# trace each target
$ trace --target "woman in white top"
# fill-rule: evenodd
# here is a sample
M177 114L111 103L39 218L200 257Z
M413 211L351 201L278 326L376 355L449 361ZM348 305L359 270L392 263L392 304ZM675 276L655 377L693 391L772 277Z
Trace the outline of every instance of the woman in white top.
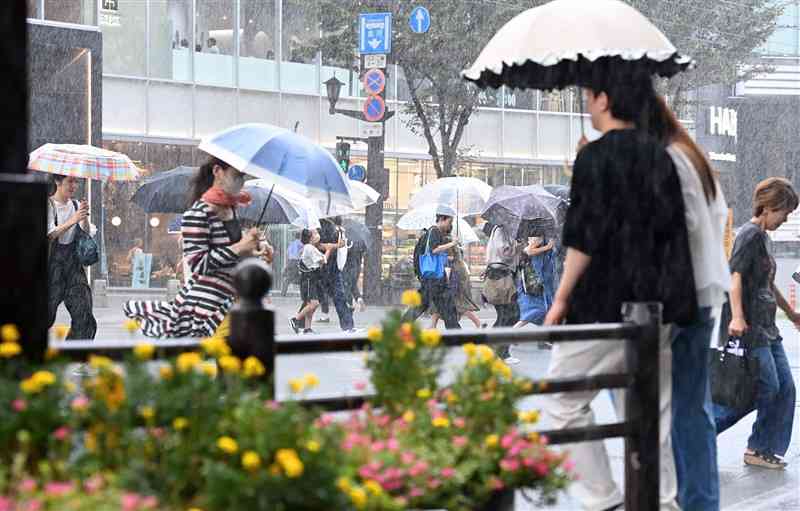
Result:
M708 160L661 98L659 99L650 132L664 142L673 161L681 184L697 299L700 312L696 324L675 330L672 346L672 440L678 484L678 502L681 508L706 511L719 509L719 486L716 443L716 429L711 398L708 368L708 354L714 323L712 308L722 306L731 287L731 278L724 247L724 233L728 210L721 188L713 174Z
M55 193L49 198L48 213L48 241L51 245L48 263L49 298L48 303L49 327L53 326L59 306L63 301L71 317L71 326L67 339L91 340L95 337L97 326L93 313L92 295L84 268L78 260L76 244L76 229L80 228L90 234L89 214L88 203L84 200L79 202L73 198L78 186L77 178L55 175L53 179L56 187Z

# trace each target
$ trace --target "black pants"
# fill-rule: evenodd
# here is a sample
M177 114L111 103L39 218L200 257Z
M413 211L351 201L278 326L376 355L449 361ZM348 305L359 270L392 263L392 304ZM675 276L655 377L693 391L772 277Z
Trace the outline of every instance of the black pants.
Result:
M67 339L84 340L94 340L97 328L97 324L93 314L93 305L91 289L88 284L85 268L78 261L75 243L64 245L56 241L52 246L48 267L49 297L48 302L49 328L55 323L58 306L63 302L71 317L71 327Z
M496 321L494 322L493 327L512 327L519 321L520 313L519 306L516 300L510 304L494 305L497 315ZM499 357L506 358L509 356L509 345L505 344L496 345L496 351Z
M427 280L423 279L421 283L420 293L422 297L422 304L416 308L411 308L406 311L404 315L404 321L415 321L430 308L431 302L435 305L437 311L443 320L447 329L461 329L458 319L458 315L453 298L453 293L449 290L446 279L436 280Z
M354 327L353 312L347 304L344 287L342 274L337 267L335 257L331 262L322 268L321 283L322 294L320 297L321 308L323 314L328 314L329 306L329 297L333 300L334 304L340 324L341 330L349 330Z

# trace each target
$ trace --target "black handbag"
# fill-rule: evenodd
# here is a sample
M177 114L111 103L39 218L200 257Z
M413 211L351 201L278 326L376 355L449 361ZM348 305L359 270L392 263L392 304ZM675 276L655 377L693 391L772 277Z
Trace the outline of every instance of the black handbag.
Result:
M76 253L79 263L83 266L90 266L99 262L99 248L96 242L80 225L75 225L75 238L74 240ZM54 204L51 202L55 226L59 225ZM73 200L73 204L76 209L79 207L77 201ZM51 248L53 243L57 242L57 239L52 241L49 247Z
M709 349L709 363L712 398L714 403L739 410L752 410L755 404L758 376L758 362L749 356L749 349L745 348L741 356L730 350L730 341L720 349Z

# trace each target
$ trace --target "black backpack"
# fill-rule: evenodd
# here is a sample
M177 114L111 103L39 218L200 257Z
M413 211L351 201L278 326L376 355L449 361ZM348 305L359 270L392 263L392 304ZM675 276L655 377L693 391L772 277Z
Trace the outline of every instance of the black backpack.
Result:
M428 229L424 229L414 248L413 255L413 262L414 272L417 278L421 281L420 258L424 253L428 235Z

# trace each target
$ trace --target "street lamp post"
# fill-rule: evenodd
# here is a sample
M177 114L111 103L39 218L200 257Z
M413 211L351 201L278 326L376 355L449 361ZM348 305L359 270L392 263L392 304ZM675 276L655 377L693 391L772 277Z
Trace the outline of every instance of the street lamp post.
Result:
M371 238L366 255L364 275L364 297L367 303L373 305L382 303L382 241L383 201L387 198L382 195L385 188L384 163L385 129L385 121L393 117L395 112L387 110L381 122L382 127L380 136L361 138L356 137L348 139L366 142L368 147L367 184L382 193L381 198L374 204L366 208L365 222ZM364 114L361 110L340 109L336 107L344 83L337 79L335 75L325 82L327 97L329 101L329 115L341 114L362 121L366 121Z

